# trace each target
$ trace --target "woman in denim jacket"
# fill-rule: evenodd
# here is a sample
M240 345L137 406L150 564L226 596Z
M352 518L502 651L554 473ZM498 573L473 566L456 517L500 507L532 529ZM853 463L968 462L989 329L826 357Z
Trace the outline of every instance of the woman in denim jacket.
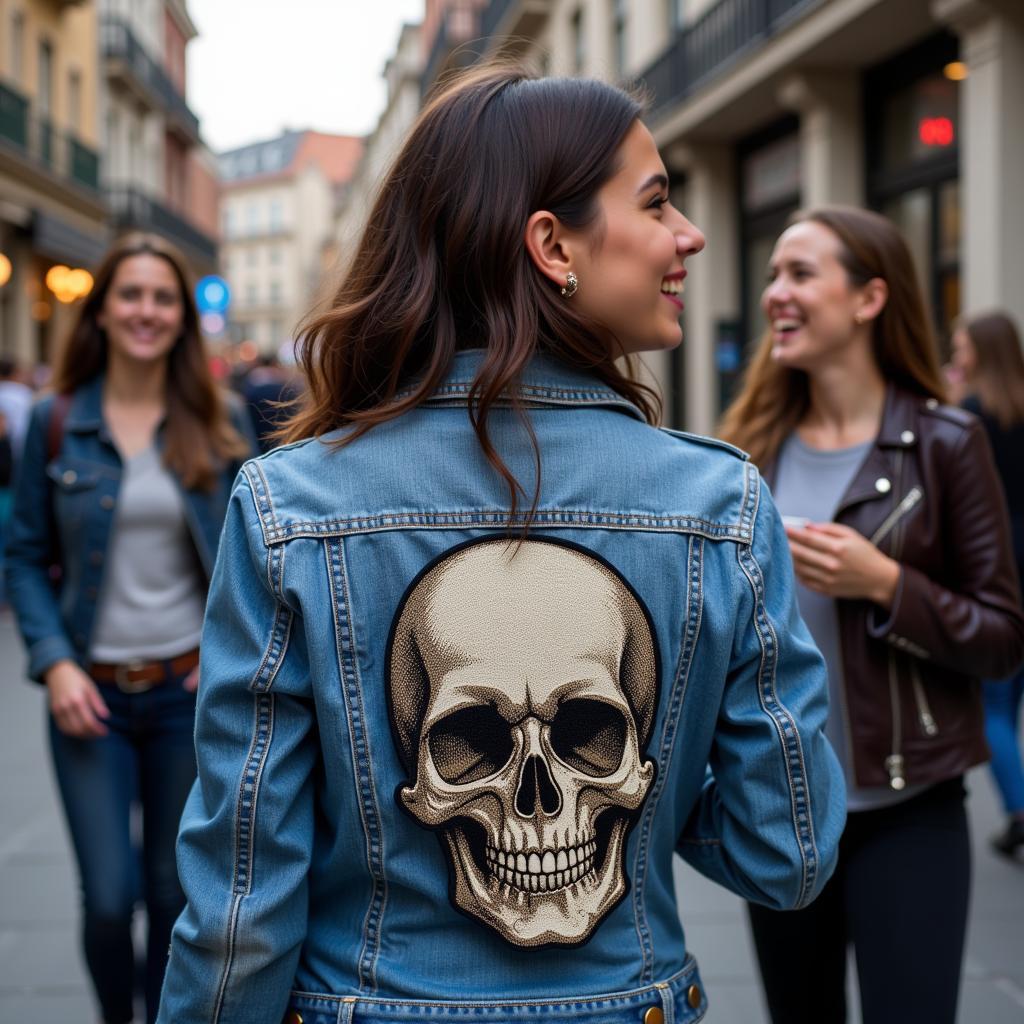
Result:
M231 500L207 617L197 729L199 776L183 817L178 860L189 903L175 928L159 1020L248 1024L432 1020L698 1021L707 1001L677 915L672 869L674 852L734 891L780 908L809 903L830 873L845 812L837 764L822 732L826 711L824 666L796 612L785 536L768 494L742 452L713 441L655 429L657 398L618 367L617 356L677 347L686 260L704 248L704 236L669 202L667 174L635 99L607 84L481 68L452 83L430 100L382 187L348 272L328 309L307 324L303 354L311 395L290 429L294 442L246 465Z
M143 814L142 887L149 923L145 984L148 1020L156 1016L171 928L184 902L174 864L174 844L181 811L195 775L193 731L199 640L206 593L232 479L252 447L233 425L208 370L183 257L157 236L136 234L121 238L104 258L56 369L53 395L33 408L17 485L7 553L7 583L29 656L29 675L48 689L51 744L55 770L81 875L84 951L105 1024L131 1021L135 970L130 926L138 893L136 859L130 836L130 810L137 797Z

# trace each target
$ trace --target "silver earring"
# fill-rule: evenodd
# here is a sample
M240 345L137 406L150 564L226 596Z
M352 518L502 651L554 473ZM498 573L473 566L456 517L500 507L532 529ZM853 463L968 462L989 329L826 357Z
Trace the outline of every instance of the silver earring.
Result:
M567 299L572 297L578 289L578 279L576 275L573 271L569 271L566 280L566 284L561 289L561 293L562 297Z

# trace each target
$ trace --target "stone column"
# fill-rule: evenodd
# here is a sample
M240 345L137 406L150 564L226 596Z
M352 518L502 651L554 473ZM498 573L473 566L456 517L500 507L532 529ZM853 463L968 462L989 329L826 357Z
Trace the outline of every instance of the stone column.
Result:
M740 306L738 232L735 192L735 158L731 147L714 144L697 144L686 146L675 144L667 154L674 167L685 166L687 171L686 197L682 212L707 235L706 250L688 261L684 298L683 381L672 381L673 386L685 388L685 429L702 434L711 434L719 414L715 343L716 325L722 319L734 319Z
M855 73L797 73L786 79L779 89L778 97L782 105L800 114L801 168L801 184L802 204L807 207L838 203L860 205L864 204L863 136L859 82Z
M961 58L968 66L968 77L960 86L960 143L962 214L962 309L968 313L999 307L1007 310L1024 329L1024 290L1021 286L1021 268L1024 264L1024 201L1021 190L1024 179L1024 132L1020 126L1024 102L1024 10L1017 0L937 0L931 7L936 18L948 24L960 36Z

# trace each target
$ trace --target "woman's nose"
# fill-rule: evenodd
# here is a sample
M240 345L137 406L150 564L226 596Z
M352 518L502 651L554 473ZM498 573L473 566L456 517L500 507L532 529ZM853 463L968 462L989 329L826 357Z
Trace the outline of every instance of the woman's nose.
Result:
M703 250L706 244L706 239L702 231L680 214L681 225L675 232L677 251L682 255L693 255Z

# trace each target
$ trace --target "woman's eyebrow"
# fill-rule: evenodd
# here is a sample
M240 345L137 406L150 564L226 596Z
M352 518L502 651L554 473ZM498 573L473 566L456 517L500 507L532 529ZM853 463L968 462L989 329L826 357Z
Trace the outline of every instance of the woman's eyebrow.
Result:
M668 185L668 179L665 174L657 173L650 176L637 190L636 195L639 195L646 191L654 185L658 185L662 189L667 189Z

